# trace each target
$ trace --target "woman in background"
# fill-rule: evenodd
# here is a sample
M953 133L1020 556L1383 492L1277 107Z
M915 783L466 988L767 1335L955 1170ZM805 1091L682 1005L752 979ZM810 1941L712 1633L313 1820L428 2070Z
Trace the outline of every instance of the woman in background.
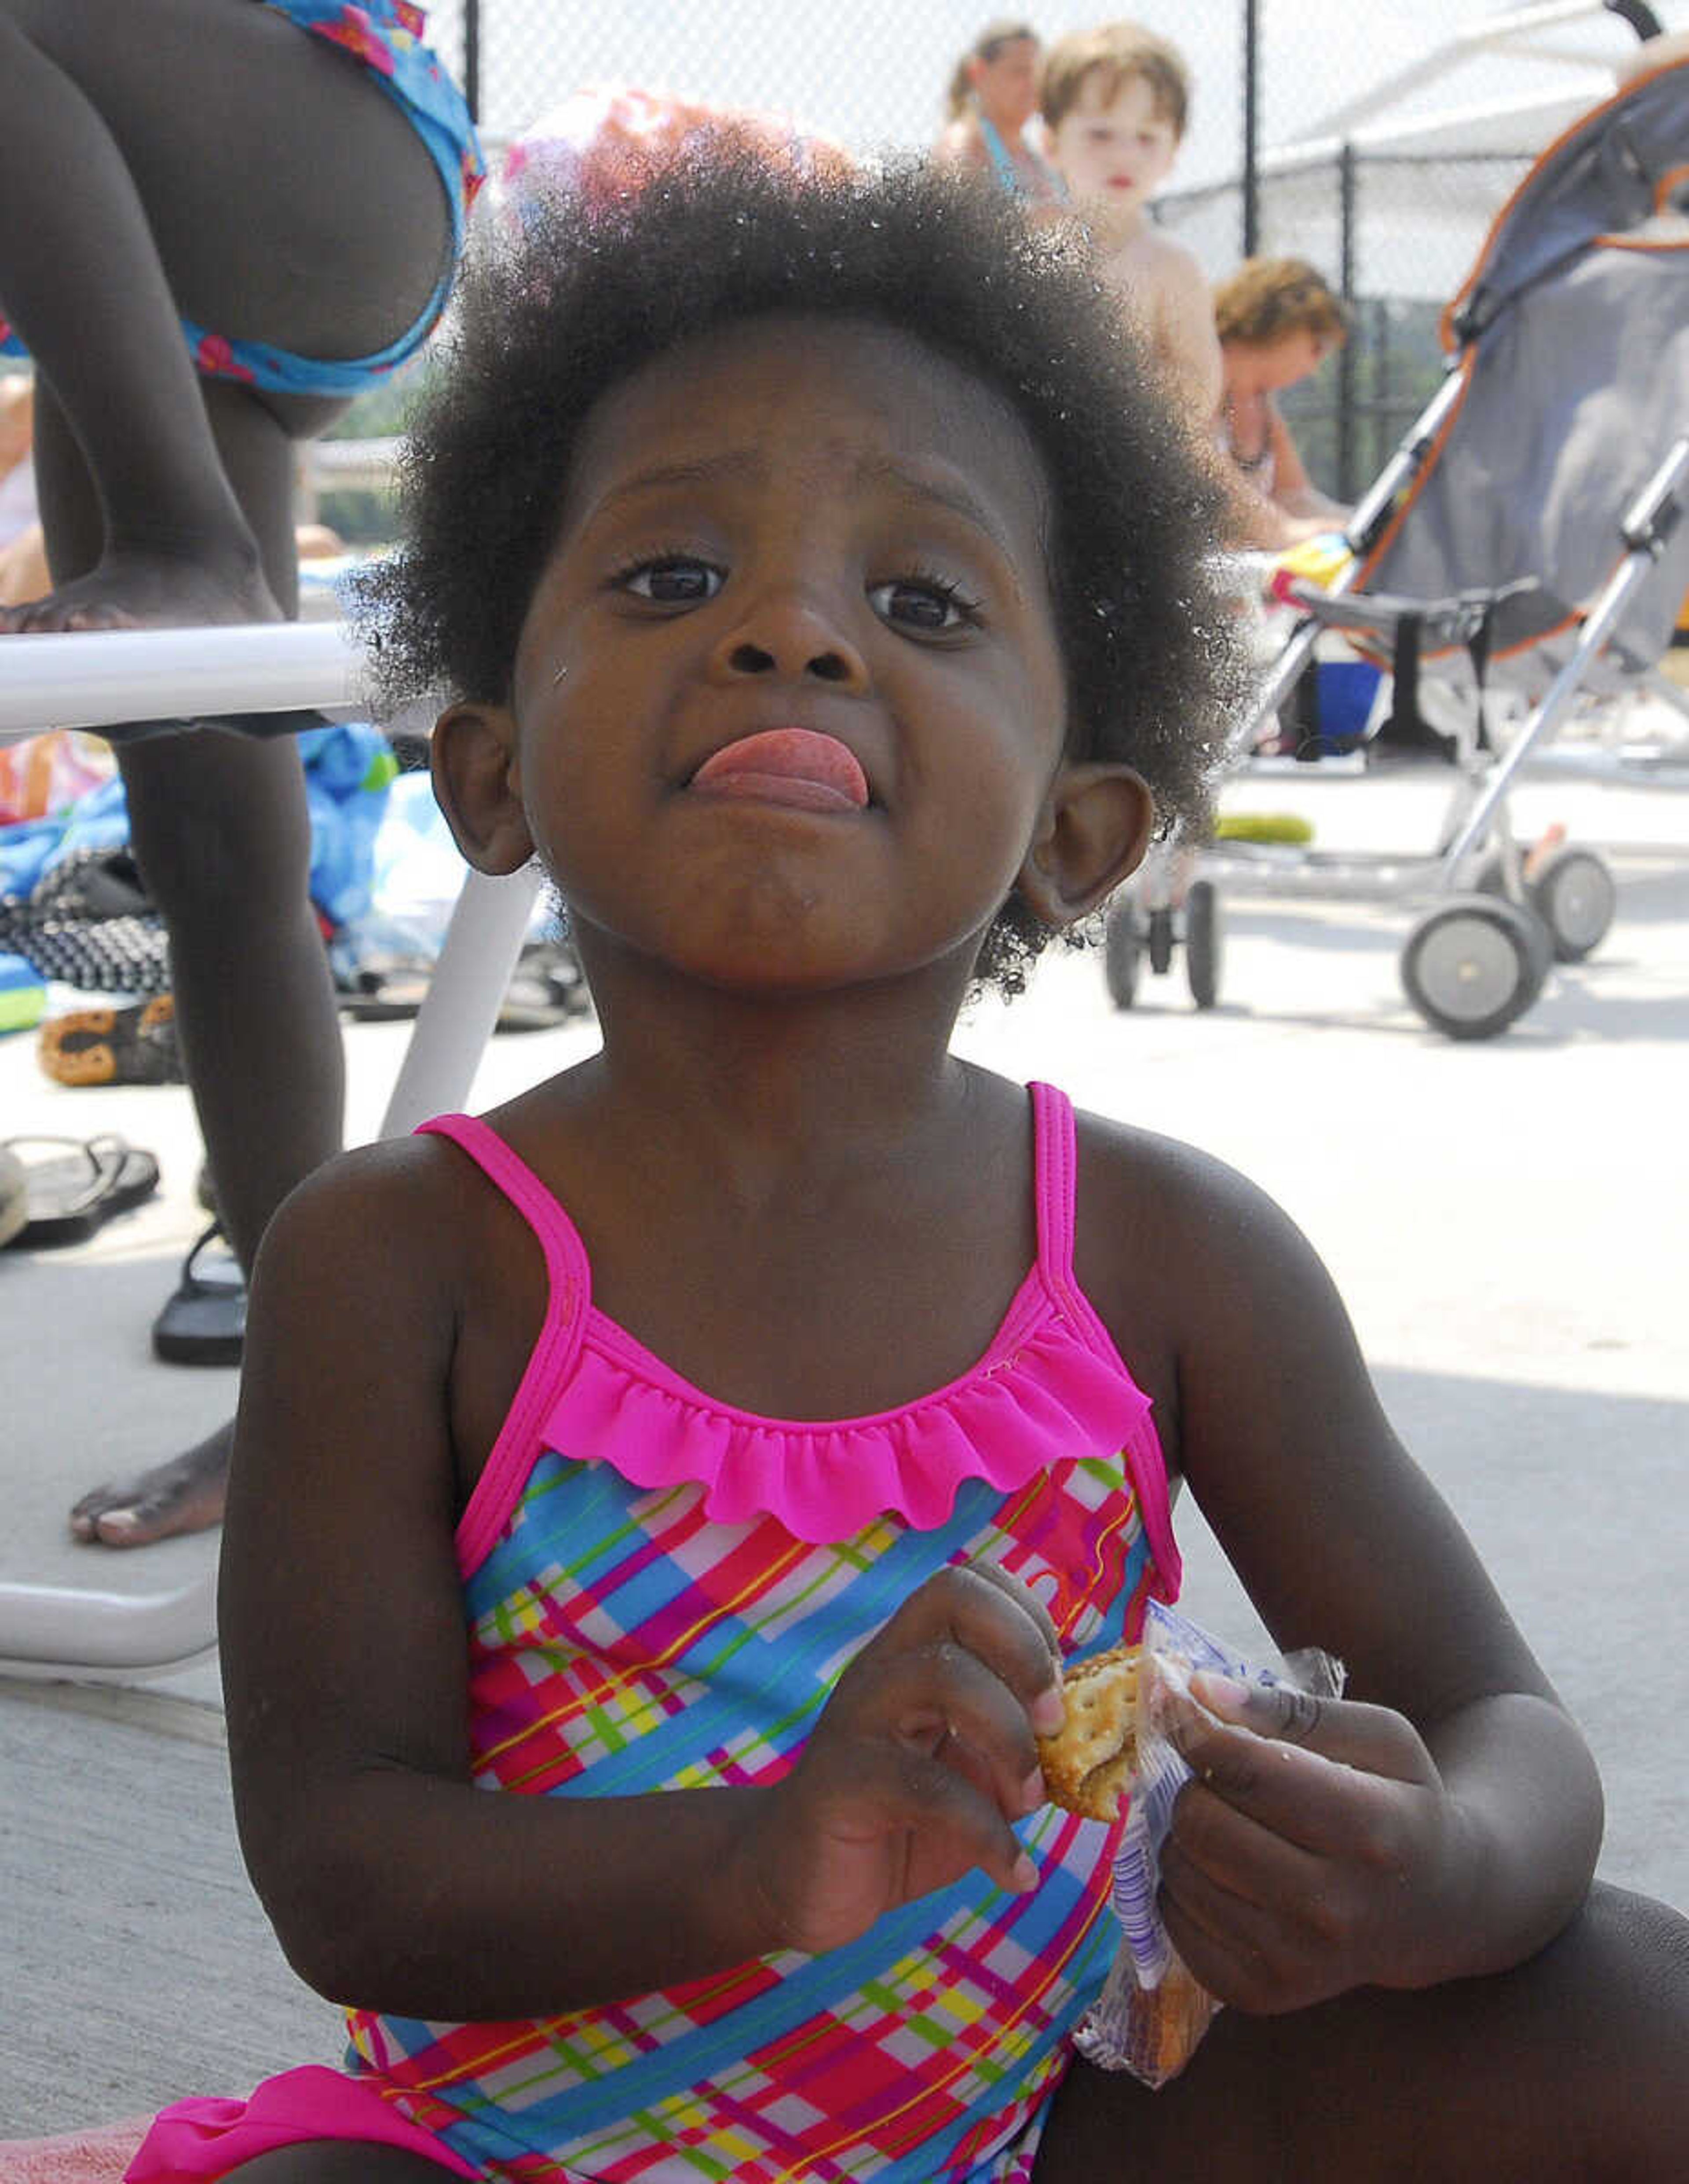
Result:
M1026 23L1002 18L988 25L956 66L947 95L948 122L935 150L940 160L992 174L1005 190L1034 207L1056 205L1064 195L1057 176L1037 150L1025 142L1023 131L1037 111L1040 46L1036 32Z
M1310 480L1274 397L1311 375L1348 336L1347 310L1314 267L1302 259L1255 257L1246 261L1214 291L1215 324L1224 364L1224 387L1216 431L1244 533L1235 543L1272 551L1342 526L1350 511L1321 493Z

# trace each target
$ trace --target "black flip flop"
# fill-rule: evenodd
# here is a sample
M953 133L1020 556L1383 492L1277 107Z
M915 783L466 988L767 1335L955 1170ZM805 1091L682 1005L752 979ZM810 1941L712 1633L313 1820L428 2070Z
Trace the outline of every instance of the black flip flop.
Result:
M415 1018L426 998L435 968L431 960L374 954L360 963L337 994L340 1011L357 1022L387 1022Z
M154 1355L164 1362L198 1365L238 1365L242 1355L247 1304L246 1280L238 1262L227 1248L220 1226L214 1223L195 1242L183 1262L179 1285L153 1323L152 1340Z
M141 1204L158 1190L160 1169L154 1156L111 1134L82 1140L67 1137L25 1136L5 1140L5 1147L24 1167L26 1195L26 1218L8 1241L13 1248L50 1248L87 1240L113 1217ZM60 1148L57 1156L31 1162L22 1150L33 1145Z

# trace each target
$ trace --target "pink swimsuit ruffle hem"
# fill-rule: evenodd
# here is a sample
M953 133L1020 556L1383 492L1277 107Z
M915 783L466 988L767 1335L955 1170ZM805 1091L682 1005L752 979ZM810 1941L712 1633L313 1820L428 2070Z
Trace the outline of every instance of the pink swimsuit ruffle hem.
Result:
M795 1538L812 1545L852 1538L889 1512L918 1529L937 1529L949 1522L960 1485L977 1478L1008 1494L1078 1450L1103 1454L1129 1446L1140 1430L1150 1404L1058 1318L1050 1318L976 1373L925 1400L886 1414L821 1425L757 1418L708 1401L600 1319L586 1338L574 1376L544 1423L546 1444L578 1461L605 1462L637 1486L655 1490L701 1485L705 1514L716 1523L740 1525L772 1513Z

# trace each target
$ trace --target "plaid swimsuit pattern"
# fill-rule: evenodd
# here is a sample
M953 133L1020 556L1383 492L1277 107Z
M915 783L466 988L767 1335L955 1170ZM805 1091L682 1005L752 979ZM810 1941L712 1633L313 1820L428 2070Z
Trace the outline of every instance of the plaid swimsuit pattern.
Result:
M1171 1599L1179 1585L1164 1470L1147 1403L1071 1275L1073 1123L1063 1096L1034 1085L1040 1255L985 1356L961 1381L895 1412L828 1426L767 1420L713 1402L592 1306L585 1249L556 1200L484 1124L454 1117L424 1127L454 1139L527 1216L548 1255L552 1306L521 1389L458 1531L471 1661L471 1733L476 1782L509 1794L589 1797L777 1781L793 1764L845 1662L934 1570L986 1555L1020 1578L1049 1606L1066 1651L1088 1652L1136 1635L1150 1593ZM343 2111L350 2121L311 2131L306 2101L294 2136L378 2137L412 2147L466 2176L635 2184L876 2179L876 2184L1011 2184L1030 2176L1045 2111L1071 2055L1069 2036L1101 1987L1120 1937L1109 1902L1117 1830L1045 1808L1019 1826L1041 1878L1028 1896L1006 1895L978 1873L884 1917L854 1945L819 1956L780 1953L653 1995L540 2021L446 2025L353 2010ZM219 2166L131 2170L131 2177L221 2174L243 2153L233 2103Z

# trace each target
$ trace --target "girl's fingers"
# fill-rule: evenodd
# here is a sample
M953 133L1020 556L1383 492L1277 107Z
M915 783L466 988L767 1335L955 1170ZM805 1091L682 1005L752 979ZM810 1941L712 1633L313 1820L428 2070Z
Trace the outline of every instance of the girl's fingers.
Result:
M993 1563L981 1560L967 1565L969 1573L993 1585L1034 1619L1057 1674L1060 1671L1060 1640L1053 1620L1041 1600L1023 1583Z
M1403 1780L1435 1779L1435 1770L1420 1739L1405 1718L1389 1708L1341 1699L1318 1697L1283 1685L1271 1686L1237 1681L1210 1672L1201 1672L1192 1679L1192 1694L1215 1715L1275 1742L1298 1746L1351 1767Z
M1219 1799L1279 1835L1315 1852L1357 1856L1363 1862L1388 1865L1399 1830L1404 1789L1435 1790L1440 1783L1434 1763L1408 1724L1386 1709L1330 1701L1308 1702L1320 1709L1303 1742L1291 1742L1252 1728L1255 1719L1274 1718L1257 1707L1252 1693L1248 1703L1251 1727L1215 1722L1194 1706L1176 1706L1173 1717L1173 1740L1197 1780ZM1288 1708L1272 1711L1294 1728L1300 1721Z
M982 1563L951 1568L938 1574L912 1594L867 1651L878 1663L889 1650L923 1652L949 1646L974 1656L991 1670L1013 1695L1040 1734L1060 1725L1060 1669L1050 1618L1027 1589L1001 1571Z
M1182 1895L1184 1878L1199 1876L1232 1899L1271 1908L1317 1901L1327 1868L1315 1852L1240 1812L1204 1784L1192 1783L1181 1793L1161 1856L1162 1876L1171 1892Z
M1261 1907L1231 1897L1221 1886L1205 1876L1183 1877L1178 1894L1164 1886L1159 1903L1168 1936L1189 1972L1219 2001L1256 2014L1271 2014L1305 2006L1341 1990L1347 1982L1344 1975L1311 1960L1299 1960L1287 1948L1282 1927Z
M1363 1772L1313 1752L1230 1732L1215 1731L1179 1744L1201 1788L1238 1814L1307 1851L1390 1873L1401 1862L1408 1805L1416 1791L1394 1780Z
M875 1799L888 1823L910 1830L917 1858L939 1858L941 1844L949 1844L956 1867L974 1864L1009 1892L1023 1892L1036 1884L1036 1869L997 1804L969 1776L974 1760L958 1765L942 1751L930 1756L906 1747L896 1764L886 1767ZM923 1893L936 1882L917 1880L912 1893Z
M1036 1746L1026 1708L978 1655L947 1640L930 1647L899 1654L878 1667L864 1691L857 1726L872 1736L877 1716L884 1736L888 1734L913 1752L958 1769L971 1780L988 1777L991 1796L1001 1813L1019 1819L1043 1799Z

